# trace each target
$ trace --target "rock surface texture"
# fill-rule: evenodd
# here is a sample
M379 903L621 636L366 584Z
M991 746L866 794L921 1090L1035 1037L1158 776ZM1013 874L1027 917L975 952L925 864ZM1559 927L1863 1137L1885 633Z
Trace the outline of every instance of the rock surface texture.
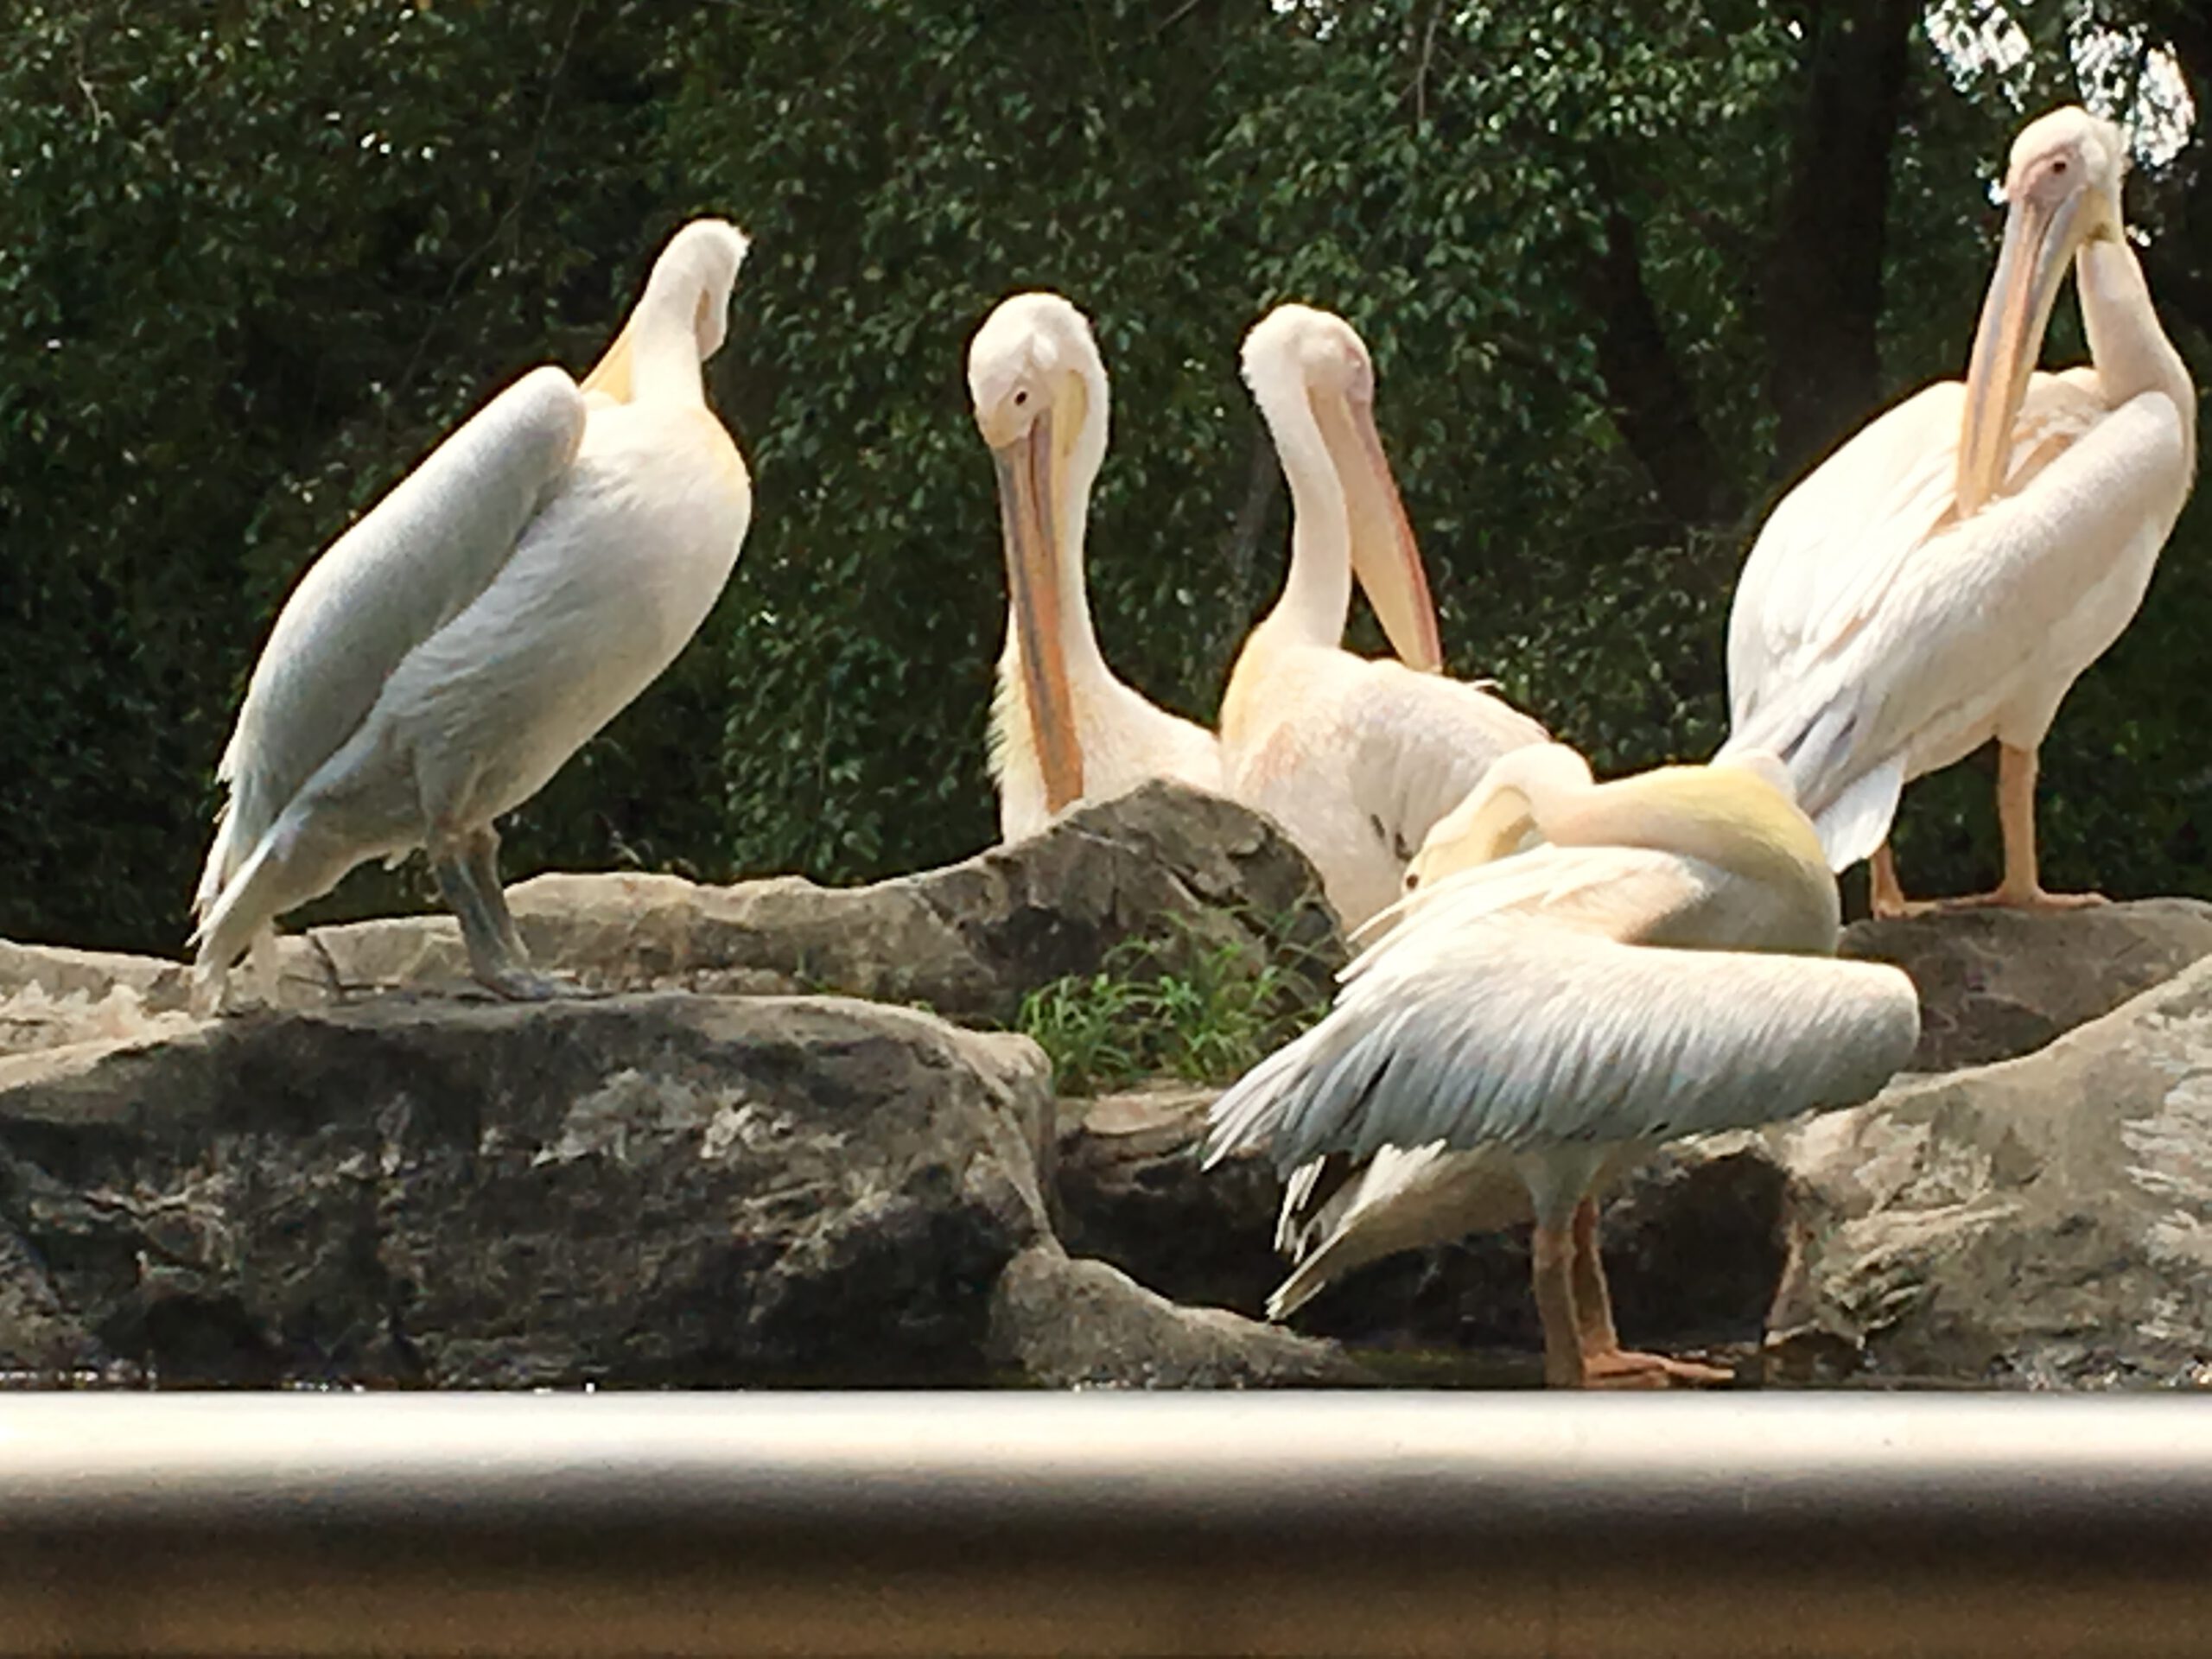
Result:
M929 1001L976 1020L1010 1019L1027 991L1064 974L1095 972L1116 944L1168 927L1292 952L1321 975L1342 953L1305 862L1268 823L1228 804L1164 786L1072 815L1046 835L947 869L847 892L785 880L718 890L656 877L547 877L517 890L513 905L541 963L599 986L656 988L532 1006L499 1005L465 988L452 924L433 918L328 929L287 944L279 1006L207 1024L189 1018L179 963L0 946L0 1371L159 1382L690 1386L976 1384L1154 1386L1359 1382L1366 1375L1331 1346L1220 1312L1178 1306L1103 1263L1070 1258L1050 1222L1057 1135L1047 1062L1026 1038L965 1030L917 1008L780 992L821 983Z
M1770 1133L1772 1151L1800 1190L1799 1249L1776 1307L1777 1354L1815 1369L1838 1361L1886 1376L2045 1386L2212 1385L2212 961L2207 961L2024 1059L1898 1084L1869 1105Z
M1043 834L951 866L856 888L827 888L793 876L711 887L664 874L545 875L510 889L510 903L538 965L601 992L682 989L712 995L834 994L923 1007L960 1022L1011 1026L1028 993L1065 976L1094 974L1123 942L1186 931L1198 947L1230 942L1282 963L1323 994L1345 950L1309 865L1270 822L1224 800L1165 782L1071 813ZM185 1030L188 975L180 962L0 942L0 1055L97 1039L155 1037ZM321 928L281 940L276 1007L311 1011L358 1002L397 988L483 998L468 980L456 924L434 914Z
M993 1338L997 1356L1032 1382L1054 1387L1323 1387L1371 1385L1378 1379L1333 1346L1215 1307L1180 1306L1098 1259L1071 1259L1058 1245L1046 1243L1024 1252L1000 1278L995 1300Z
M96 1045L0 1062L0 1221L16 1253L41 1263L45 1319L23 1339L0 1329L0 1364L126 1361L167 1382L321 1380L475 1384L856 1382L982 1376L992 1287L1004 1263L1046 1233L1035 1160L1052 1115L1041 1057L1025 1039L963 1033L925 1014L825 999L742 1001L660 995L516 1007L429 1003L233 1020L145 1047Z
M1845 931L1842 955L1895 963L1912 976L1922 999L1923 1036L1912 1070L1939 1072L2018 1057L2032 1051L2172 976L2212 951L2212 904L2185 899L2158 899L2043 914L1987 909L1854 924Z
M1140 1282L1182 1303L1228 1307L1256 1316L1285 1270L1271 1243L1281 1185L1262 1160L1247 1157L1202 1173L1198 1163L1207 1111L1220 1090L1204 1085L1157 1084L1126 1091L1060 1100L1058 1122L1056 1221L1069 1249L1111 1262Z
M1025 1039L947 1022L1005 1022L1027 991L1164 927L1265 947L1319 979L1342 951L1302 860L1265 823L1224 804L1164 786L1073 815L1048 835L941 871L842 893L784 880L715 890L660 877L545 878L517 890L516 908L543 962L618 994L518 1007L465 991L450 924L438 918L324 930L289 944L280 1006L207 1025L190 1019L178 963L0 945L0 1373L222 1384L1308 1386L1534 1380L1535 1332L1524 1237L1501 1233L1376 1263L1330 1289L1284 1330L1254 1319L1282 1269L1270 1248L1278 1186L1256 1161L1200 1174L1194 1154L1215 1090L1175 1085L1055 1102L1044 1054ZM1623 1334L1634 1344L1733 1352L1753 1376L2039 1386L2212 1386L2212 906L2164 900L2049 918L1971 914L1854 928L1851 950L1903 963L1922 986L1929 1069L1853 1111L1669 1148L1623 1179L1606 1209L1605 1243ZM928 1001L938 1011L786 992L823 986Z
M150 1038L187 1029L192 1023L186 1012L189 974L182 963L158 959L48 946L16 944L0 939L0 1056L102 1039Z
M1112 801L1078 809L1036 837L988 850L959 864L855 888L825 888L796 876L708 887L670 875L546 875L512 887L509 901L537 965L602 989L682 988L712 994L829 993L925 1006L951 1020L1010 1025L1027 992L1063 976L1094 972L1113 947L1184 918L1205 942L1232 938L1311 962L1319 983L1343 960L1343 948L1306 860L1271 823L1227 801L1162 782ZM467 969L455 923L440 915L320 928L285 950L283 1002L305 1007L380 988L462 984Z

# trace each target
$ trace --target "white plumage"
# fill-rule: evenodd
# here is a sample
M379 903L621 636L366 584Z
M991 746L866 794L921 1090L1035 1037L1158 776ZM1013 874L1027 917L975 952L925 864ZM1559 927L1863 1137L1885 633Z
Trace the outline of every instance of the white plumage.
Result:
M1339 1152L1363 1160L1385 1147L1496 1147L1512 1152L1554 1150L1574 1143L1654 1141L1754 1126L1806 1108L1866 1099L1896 1067L1878 1046L1873 1060L1838 1041L1897 979L1880 967L1719 950L1664 948L1556 927L1529 928L1547 907L1540 893L1501 912L1490 884L1471 877L1446 886L1447 903L1413 916L1350 977L1332 1019L1255 1070L1220 1121L1224 1135L1240 1136L1256 1099L1265 1096L1279 1161ZM1687 918L1726 903L1725 874L1699 861L1637 849L1545 849L1523 855L1538 880L1591 880L1669 890L1675 914ZM1630 930L1649 913L1639 906L1619 920Z
M1904 783L1998 741L2006 877L1992 899L2024 906L2067 901L2040 888L2032 803L2037 751L2073 680L2115 640L2134 613L2194 475L2195 391L2159 325L2119 218L2124 141L2110 124L2070 109L2034 122L2016 142L2006 187L2012 213L1967 379L1933 385L1878 416L1788 495L1768 520L1748 559L1732 612L1728 652L1732 729L1726 749L1762 748L1783 756L1836 870L1883 849ZM2031 373L2050 308L2071 262L2094 364L2055 374ZM1876 906L1884 914L1906 908L1885 857L1877 864Z
M357 863L424 848L461 921L476 976L507 995L545 995L555 986L530 972L497 879L495 818L532 797L573 752L656 678L693 634L728 580L750 518L750 485L734 442L706 406L699 365L720 346L745 238L727 223L702 219L671 239L622 337L582 387L558 368L537 368L495 397L322 554L287 601L258 663L218 776L230 789L198 892L195 978L209 997L239 957L264 940L276 917L327 891Z
M1089 499L1108 444L1109 384L1086 319L1058 294L1032 293L1010 297L992 313L970 344L969 377L976 419L995 461L1008 579L1008 620L992 715L989 758L1000 798L1001 836L1008 841L1038 832L1069 805L1123 794L1155 778L1170 778L1215 793L1222 789L1218 745L1211 732L1155 706L1114 675L1098 646L1088 606L1084 567Z
M1320 874L1329 900L1348 927L1355 927L1397 897L1407 862L1433 824L1466 795L1499 754L1545 739L1542 727L1478 686L1446 679L1425 572L1372 421L1373 369L1363 343L1343 319L1301 306L1281 306L1253 329L1243 344L1244 374L1277 446L1294 505L1291 565L1281 601L1244 645L1224 695L1221 722L1222 767L1229 794L1281 822ZM1368 661L1340 648L1355 575L1402 661Z
M1609 1169L1662 1141L1867 1099L1911 1053L1918 1035L1917 999L1905 976L1887 966L1834 961L1837 899L1809 825L1777 786L1772 763L1669 769L1599 787L1570 751L1551 747L1508 755L1416 863L1421 886L1379 924L1388 929L1351 967L1329 1017L1248 1074L1214 1106L1209 1160L1257 1146L1292 1179L1279 1241L1307 1254L1270 1309L1287 1313L1331 1278L1376 1255L1535 1213L1541 1270L1568 1274L1578 1256L1568 1227L1594 1228L1589 1191ZM1567 1305L1564 1332L1547 1306L1548 1375L1560 1382L1665 1375L1667 1366L1619 1355L1609 1319ZM1591 1232L1577 1294L1603 1303Z

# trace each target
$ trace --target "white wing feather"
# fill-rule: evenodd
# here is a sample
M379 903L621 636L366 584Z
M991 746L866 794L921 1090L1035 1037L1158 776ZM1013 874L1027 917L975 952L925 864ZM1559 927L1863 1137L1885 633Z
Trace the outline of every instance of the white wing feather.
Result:
M1940 382L1889 410L1858 433L1784 497L1764 523L1744 567L1731 610L1727 662L1732 721L1740 728L1790 679L1789 671L1804 654L1819 655L1865 618L1911 554L1932 532L1955 500L1956 450L1964 403L1962 382Z
M1230 794L1280 821L1317 867L1332 904L1348 926L1356 927L1398 897L1406 863L1436 823L1465 798L1498 757L1512 749L1548 741L1542 726L1479 685L1419 672L1393 660L1368 660L1331 648L1306 647L1287 652L1253 701L1287 713L1233 738L1225 724L1221 761Z
M231 790L195 899L195 912L205 913L305 781L358 729L402 660L478 599L505 565L526 527L578 452L585 425L587 402L566 372L545 366L522 377L451 435L315 561L284 606L257 665L217 776Z
M1259 1067L1216 1103L1212 1154L1263 1141L1283 1172L1332 1152L1369 1159L1384 1147L1539 1151L1572 1142L1602 1145L1751 1127L1810 1109L1847 1105L1869 1098L1910 1056L1918 1037L1917 1001L1909 980L1893 967L1830 959L1624 945L1593 937L1497 926L1470 930L1440 940L1418 925L1391 936L1325 1022Z
M1342 721L1359 734L1349 752L1351 788L1404 859L1419 848L1434 824L1464 798L1498 757L1515 748L1549 741L1542 725L1493 694L1486 685L1417 671L1389 658L1362 663L1363 671L1350 682L1340 706Z
M1732 611L1729 650L1732 732L1722 753L1763 747L1783 757L1835 868L1867 855L1885 836L1902 783L1985 741L2011 708L2029 727L2048 718L2071 678L2107 646L2133 609L2153 555L2186 491L2189 451L2177 412L2164 394L2145 394L2114 410L2099 401L2087 371L2035 377L2016 428L2005 493L1966 521L1952 519L1962 386L1951 381L1932 387L1878 418L1789 495L1770 518L1748 559ZM2101 620L2077 642L2071 632L2090 596L2118 571L2136 588L2118 604L2088 607Z
M1309 1162L1287 1178L1276 1249L1296 1266L1268 1299L1269 1318L1285 1319L1336 1279L1371 1261L1525 1219L1533 1212L1529 1188L1510 1156L1496 1147L1463 1154L1430 1147L1408 1149L1385 1147L1369 1162L1351 1170L1334 1190L1322 1194L1319 1182L1337 1160Z

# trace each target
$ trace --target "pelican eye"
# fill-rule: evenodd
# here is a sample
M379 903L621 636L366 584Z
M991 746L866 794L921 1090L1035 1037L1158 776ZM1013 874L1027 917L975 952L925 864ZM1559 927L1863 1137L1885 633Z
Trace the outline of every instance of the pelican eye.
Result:
M1029 397L1029 394L1027 389L1017 391L1013 400L1017 407L1026 405Z

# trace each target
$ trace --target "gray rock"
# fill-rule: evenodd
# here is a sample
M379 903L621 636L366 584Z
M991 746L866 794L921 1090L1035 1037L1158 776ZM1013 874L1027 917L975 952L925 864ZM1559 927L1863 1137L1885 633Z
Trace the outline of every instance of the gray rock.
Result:
M1050 1387L1203 1388L1371 1386L1378 1380L1334 1347L1216 1308L1181 1306L1142 1287L1113 1267L1096 1260L1072 1260L1055 1243L1036 1245L1013 1261L1000 1281L993 1306L993 1346L1002 1364L1032 1383Z
M1320 997L1345 950L1308 863L1272 823L1228 801L1161 782L1111 801L1078 809L1040 835L948 867L856 888L830 888L792 876L713 887L657 874L545 874L511 889L510 902L537 963L601 992L682 989L712 995L837 994L921 1006L957 1020L1010 1026L1029 992L1065 976L1092 974L1123 941L1183 928L1199 949L1230 942L1306 976ZM0 942L0 1055L93 1040L152 1038L186 1030L188 972L181 962ZM454 922L441 913L322 927L280 941L276 1007L305 1010L340 1006L388 989L435 989L476 999Z
M1024 1038L966 1033L925 1014L826 999L734 1000L663 995L519 1007L393 999L324 1014L271 1014L224 1021L149 1045L96 1044L0 1060L0 1370L134 1362L165 1382L333 1381L469 1385L979 1382L988 1376L992 1291L1006 1262L1048 1236L1036 1165L1051 1143L1044 1057Z
M133 991L151 1013L181 1010L187 1005L187 972L181 963L163 959L54 946L22 944L0 940L0 998L36 988L56 999L81 995L97 1000L120 988Z
M138 1369L118 1359L65 1307L43 1268L20 1237L0 1227L0 1379L41 1384L77 1378L130 1383L140 1380Z
M1065 1097L1058 1103L1055 1217L1060 1236L1072 1254L1101 1258L1178 1302L1223 1306L1256 1315L1285 1270L1271 1243L1281 1187L1268 1165L1257 1156L1235 1159L1211 1172L1200 1172L1198 1159L1207 1111L1221 1090L1209 1086L1164 1082L1093 1098Z
M1991 909L1855 923L1845 931L1842 955L1893 963L1911 976L1922 998L1923 1038L1911 1070L1938 1072L2018 1057L2034 1051L2212 954L2212 903L2169 897L2042 914Z
M537 964L602 989L683 988L716 995L826 992L925 1006L951 1019L1010 1025L1027 993L1065 975L1094 973L1115 945L1180 921L1202 946L1231 939L1306 968L1319 989L1343 958L1343 946L1307 862L1269 821L1218 798L1164 782L1070 814L1042 834L950 866L857 888L827 888L793 876L713 887L665 875L547 875L514 887L510 903ZM284 1001L295 1005L324 1002L366 988L462 984L467 969L454 923L440 915L322 928L286 944Z
M1881 1376L2039 1386L2212 1385L2212 962L2206 962L2028 1058L1895 1086L1872 1103L1770 1133L1778 1160L1792 1174L1801 1213L1798 1255L1777 1300L1775 1352L1784 1370L1802 1374L1862 1364Z
M149 1038L186 1028L187 971L181 963L159 959L48 946L19 944L0 939L0 1055L28 1052L92 1040Z

